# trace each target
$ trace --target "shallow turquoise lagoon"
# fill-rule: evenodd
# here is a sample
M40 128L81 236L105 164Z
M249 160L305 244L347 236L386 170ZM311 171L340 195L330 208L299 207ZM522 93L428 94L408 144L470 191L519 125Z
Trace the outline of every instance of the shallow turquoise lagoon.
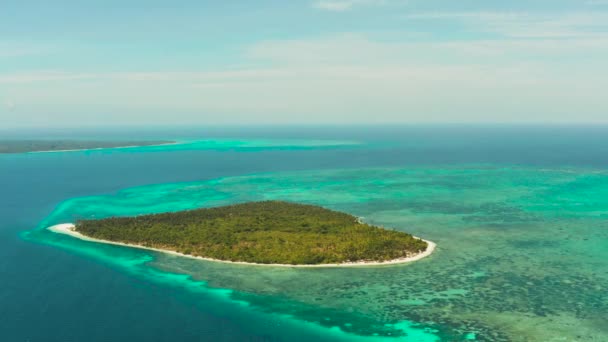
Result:
M284 340L354 340L457 341L461 340L506 341L608 341L608 173L598 168L461 164L446 165L383 167L360 167L268 172L191 182L169 183L128 188L104 195L79 197L64 201L35 229L21 233L23 239L60 248L107 265L132 277L185 291L193 303L216 315L229 317L256 334L274 331ZM409 232L438 243L438 250L430 257L409 265L357 268L307 269L243 266L193 260L152 252L86 242L49 232L45 228L55 223L72 222L78 219L145 214L265 199L277 199L316 204L362 216L367 222Z
M2 138L149 140L181 141L182 145L58 153L0 155L0 341L58 342L73 341L360 341L607 341L607 212L608 128L604 126L417 126L238 127L142 128L1 132ZM83 242L45 230L50 224L94 217L168 211L262 199L280 199L319 204L363 217L369 222L407 231L438 242L439 248L431 257L409 265L347 269L298 269L249 267L197 261L126 248Z
M307 139L230 139L224 138L222 139L166 139L174 142L156 145L103 148L57 151L37 151L31 153L84 153L88 154L93 153L113 153L162 152L199 151L256 151L281 150L333 149L347 147L355 147L362 143L355 141L341 140L329 140L319 139L315 140Z

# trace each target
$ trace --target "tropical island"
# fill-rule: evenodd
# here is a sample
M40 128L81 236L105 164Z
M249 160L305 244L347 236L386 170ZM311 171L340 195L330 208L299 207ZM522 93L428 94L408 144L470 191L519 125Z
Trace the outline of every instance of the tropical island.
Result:
M0 153L20 153L43 152L51 152L74 151L98 149L150 146L169 144L176 143L172 141L110 141L78 140L2 140L0 143Z
M435 246L432 242L423 240L406 233L382 228L364 223L358 217L317 206L280 201L264 201L238 204L226 206L129 217L114 217L96 220L81 220L74 224L66 224L50 227L52 231L67 234L87 240L147 249L209 260L254 264L292 266L343 266L396 264L417 260L431 254Z

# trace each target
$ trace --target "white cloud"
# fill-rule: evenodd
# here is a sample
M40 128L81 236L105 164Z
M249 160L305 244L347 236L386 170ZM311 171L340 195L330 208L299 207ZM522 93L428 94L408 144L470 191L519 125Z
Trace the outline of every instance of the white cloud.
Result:
M44 54L50 52L51 48L42 44L28 44L13 42L0 42L0 58L6 58L27 56Z
M258 59L266 66L207 72L137 72L85 73L50 71L42 72L0 74L0 93L20 104L19 116L3 113L3 120L26 121L28 113L47 113L57 122L78 120L94 122L151 120L160 123L173 121L188 122L239 123L338 122L346 120L350 122L543 121L548 122L607 121L608 104L604 92L608 87L608 39L540 40L513 39L504 41L416 42L409 43L377 42L355 34L303 41L271 41L254 45L247 52L253 66ZM591 56L581 65L580 57ZM130 113L127 119L120 114L125 112Z
M10 100L6 100L4 103L4 108L10 112L14 111L16 108L16 103L14 101Z
M590 6L604 6L608 5L608 0L589 0L585 2L587 3L586 4Z
M338 12L342 12L350 10L354 7L362 5L362 6L366 6L383 5L387 4L389 0L320 0L316 1L312 4L313 8L322 10Z
M555 13L508 12L469 11L471 12L432 12L410 13L404 16L406 20L454 21L460 23L471 32L480 33L493 33L512 38L574 38L596 36L608 36L608 12L601 11Z
M22 72L0 74L0 84L8 84L31 83L42 82L65 81L72 81L85 79L93 77L96 74L78 73L59 71L44 70L40 71Z
M26 120L28 114L40 118L36 113L44 112L56 122L85 121L128 123L144 119L149 122L234 123L353 122L447 122L538 121L558 122L606 120L605 115L608 108L603 91L608 85L607 79L584 72L565 75L532 66L523 65L497 68L493 67L451 66L302 67L251 70L233 73L202 74L176 73L167 75L160 73L143 74L98 75L79 82L67 81L54 83L53 87L40 83L21 84L6 91L22 103L19 115L14 117L14 121ZM3 113L3 120L8 123L11 113Z
M583 58L600 62L608 59L608 36L564 40L560 39L517 39L441 41L381 42L368 39L364 36L349 34L319 39L272 41L262 42L253 46L248 52L250 58L272 62L276 65L392 65L475 65L479 66L537 62L543 64L561 63L564 59L573 60Z
M353 1L318 1L313 4L313 7L318 9L332 11L345 11L351 9L353 5Z

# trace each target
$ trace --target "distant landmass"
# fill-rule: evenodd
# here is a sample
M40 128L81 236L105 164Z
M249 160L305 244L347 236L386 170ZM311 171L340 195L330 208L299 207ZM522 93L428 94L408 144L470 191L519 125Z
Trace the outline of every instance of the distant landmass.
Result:
M225 261L264 264L303 265L321 265L401 263L416 260L429 254L435 245L403 232L389 230L363 223L357 217L317 206L278 201L262 201L218 207L132 217L115 217L98 220L82 220L73 225L60 225L53 231L81 235L87 239L178 253L189 256Z
M0 142L0 153L17 153L40 152L49 152L70 151L96 149L144 146L160 145L174 143L171 141L95 141L73 140L4 140Z

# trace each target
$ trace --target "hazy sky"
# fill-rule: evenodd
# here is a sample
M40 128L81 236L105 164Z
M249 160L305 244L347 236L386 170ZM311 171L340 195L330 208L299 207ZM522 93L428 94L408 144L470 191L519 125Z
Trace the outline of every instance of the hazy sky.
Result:
M608 0L300 0L217 0L213 1L127 0L84 1L80 0L1 0L0 5L0 126L11 126L147 124L306 123L523 122L559 123L576 122L608 122Z

